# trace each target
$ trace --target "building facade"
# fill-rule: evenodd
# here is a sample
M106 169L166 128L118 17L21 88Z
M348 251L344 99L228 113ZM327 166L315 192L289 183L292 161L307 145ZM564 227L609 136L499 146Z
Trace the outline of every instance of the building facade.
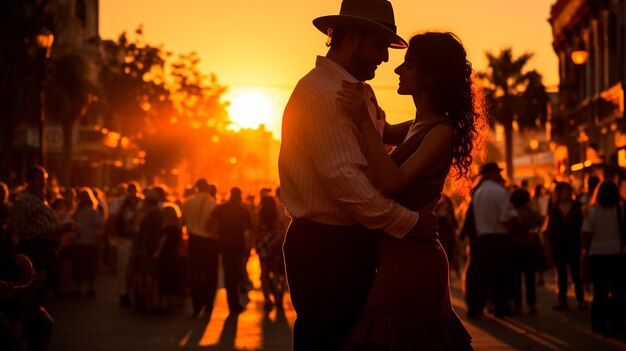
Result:
M553 46L559 62L559 89L557 102L553 109L549 126L552 138L552 148L555 154L555 175L562 177L595 173L603 173L608 169L615 169L616 165L626 166L626 123L624 119L624 86L626 67L626 0L558 0L551 8L550 18L553 34Z

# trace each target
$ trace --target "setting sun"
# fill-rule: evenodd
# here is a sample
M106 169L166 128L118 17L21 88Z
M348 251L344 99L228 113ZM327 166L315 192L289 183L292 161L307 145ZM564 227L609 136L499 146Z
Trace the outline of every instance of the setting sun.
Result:
M256 128L262 124L266 125L269 123L273 110L272 104L268 97L262 93L254 91L252 92L238 93L229 98L230 104L227 109L230 117L234 124L234 129L247 128Z

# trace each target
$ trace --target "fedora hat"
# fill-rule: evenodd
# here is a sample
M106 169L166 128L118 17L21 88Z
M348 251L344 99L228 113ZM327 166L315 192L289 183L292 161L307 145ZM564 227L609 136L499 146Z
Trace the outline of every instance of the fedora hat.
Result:
M313 20L314 26L325 34L329 34L329 29L339 27L363 29L381 36L389 42L391 48L407 48L407 42L396 34L396 29L393 10L391 3L386 0L343 0L341 6L339 15L332 15L319 17Z

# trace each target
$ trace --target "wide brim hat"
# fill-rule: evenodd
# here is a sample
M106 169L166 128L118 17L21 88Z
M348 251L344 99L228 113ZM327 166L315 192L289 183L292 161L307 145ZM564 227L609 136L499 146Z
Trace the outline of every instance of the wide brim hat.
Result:
M343 0L339 15L331 15L319 17L313 20L314 26L323 33L328 35L331 28L351 28L362 29L375 34L379 35L390 43L390 48L405 48L408 46L405 40L396 34L396 28L393 10L391 3L386 0Z

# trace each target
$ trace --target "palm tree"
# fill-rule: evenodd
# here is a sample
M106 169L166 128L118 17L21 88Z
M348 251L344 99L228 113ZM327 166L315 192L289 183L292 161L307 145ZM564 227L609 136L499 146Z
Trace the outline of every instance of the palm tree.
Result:
M487 71L479 73L479 77L485 82L486 97L493 120L503 125L505 137L505 153L507 176L511 181L514 175L513 168L513 126L515 120L521 128L531 128L537 125L536 120L545 119L546 113L547 96L545 88L541 82L541 75L533 70L526 71L525 67L534 54L526 53L514 58L512 48L504 48L496 55L488 51L486 55L488 60L488 67Z

